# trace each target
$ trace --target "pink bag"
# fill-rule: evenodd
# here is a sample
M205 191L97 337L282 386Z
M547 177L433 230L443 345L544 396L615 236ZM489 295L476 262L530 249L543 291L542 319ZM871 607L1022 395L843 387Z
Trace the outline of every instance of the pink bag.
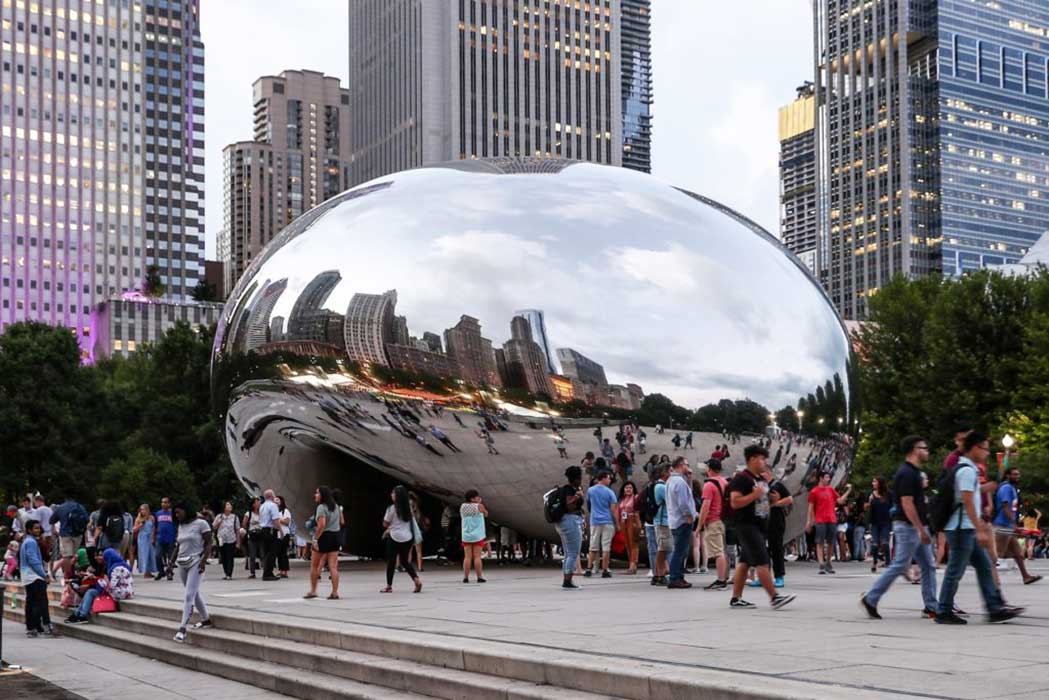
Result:
M92 605L91 612L93 614L105 613L118 611L118 607L116 601L107 593L103 593L97 597L96 597Z
M71 587L67 585L63 590L60 601L60 606L63 608L72 608L76 607L76 596Z

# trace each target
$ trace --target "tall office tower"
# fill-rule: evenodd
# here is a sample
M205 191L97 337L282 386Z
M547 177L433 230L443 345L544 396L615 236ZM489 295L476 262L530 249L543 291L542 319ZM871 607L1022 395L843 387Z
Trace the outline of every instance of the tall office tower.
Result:
M0 126L3 142L0 157L0 325L31 319L74 329L86 356L92 351L89 316L95 304L121 292L141 288L148 265L157 264L166 292L185 296L203 275L203 242L198 223L203 220L201 153L203 48L199 38L197 0L142 0L126 3L101 3L88 0L41 0L34 2L4 2L0 8L3 47L0 80Z
M877 0L860 5L850 0L816 0L815 7L818 200L822 279L838 309L847 320L865 317L867 299L896 273L914 277L940 272L948 275L1019 259L1049 225L1049 204L1044 198L1049 147L1049 32L1049 6L1041 0L1001 0L976 7L970 0Z
M218 253L225 266L225 295L229 294L251 261L272 238L294 219L309 209L343 191L349 186L349 92L341 87L337 78L313 71L286 70L278 76L263 76L253 83L254 103L254 136L252 141L240 141L226 146L223 152L224 192L223 227L218 236Z
M246 350L251 351L271 341L271 316L276 303L287 288L287 277L271 284L267 282L249 314L247 328L247 341Z
M467 315L462 315L459 322L451 328L445 330L444 337L447 354L458 366L461 379L480 386L486 385L496 387L501 385L499 374L496 365L495 354L490 340L481 336L481 328L478 319Z
M525 316L517 315L511 321L511 339L504 343L503 348L508 377L515 386L526 389L533 394L545 394L552 397L555 393L549 377L548 360L543 349L534 339L530 322Z
M603 367L598 363L570 348L561 348L556 351L563 370L563 375L581 382L605 387L608 383Z
M352 183L356 184L397 171L444 160L484 157L534 155L568 158L618 165L622 163L622 112L620 54L620 0L591 0L581 3L528 0L465 0L458 2L415 0L349 0L349 80L352 115L351 119Z
M812 83L807 82L797 89L797 100L779 109L779 130L780 152L779 166L780 180L780 238L784 245L801 260L814 275L818 275L817 250L816 150L815 137L815 104Z
M344 326L345 347L350 359L362 363L389 366L386 350L386 345L393 342L394 311L397 299L396 290L391 290L381 294L369 294L355 293L351 299L346 312Z
M647 173L651 171L651 143L652 121L651 106L653 102L650 22L651 18L651 0L621 0L621 82L623 151L622 166Z
M310 341L325 342L328 337L327 329L330 318L334 312L322 308L328 297L341 280L341 274L336 270L329 270L320 273L311 280L296 300L287 321L286 334L282 328L281 337L293 341ZM335 314L341 320L342 315Z
M549 340L545 324L545 316L542 310L536 309L526 309L513 312L515 317L522 317L529 326L531 340L538 344L544 356L545 369L546 373L556 373L557 366L554 361L553 349Z

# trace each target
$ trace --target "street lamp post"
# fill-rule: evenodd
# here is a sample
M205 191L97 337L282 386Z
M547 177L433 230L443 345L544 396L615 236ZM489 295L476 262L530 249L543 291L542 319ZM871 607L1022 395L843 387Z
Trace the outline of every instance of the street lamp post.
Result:
M1007 434L1002 438L1002 443L1005 448L1005 455L1003 461L1002 468L1000 471L999 480L1001 480L1004 474L1009 468L1009 460L1011 447L1015 444L1015 440L1011 435Z

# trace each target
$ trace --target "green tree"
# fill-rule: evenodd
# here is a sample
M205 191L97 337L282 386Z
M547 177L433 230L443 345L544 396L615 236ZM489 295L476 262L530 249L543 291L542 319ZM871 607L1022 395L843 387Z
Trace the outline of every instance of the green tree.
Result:
M775 420L777 425L783 429L793 431L798 431L799 427L798 415L796 410L791 406L786 406L775 413Z
M99 492L107 498L119 500L126 509L132 510L142 503L157 504L162 496L169 496L176 500L189 500L199 505L196 483L192 474L183 461L172 461L169 457L151 449L135 448L125 457L113 460L102 470L98 484Z

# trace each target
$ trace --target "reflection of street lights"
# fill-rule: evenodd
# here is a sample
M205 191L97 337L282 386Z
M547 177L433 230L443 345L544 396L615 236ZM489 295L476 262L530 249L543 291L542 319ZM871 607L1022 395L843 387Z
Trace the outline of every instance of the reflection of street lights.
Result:
M803 420L805 413L803 410L797 410L797 414L799 422L799 433L801 433L803 428Z
M1002 466L1005 471L1008 471L1009 467L1010 448L1016 443L1014 439L1011 435L1007 434L1002 438L1002 443L1006 450Z

